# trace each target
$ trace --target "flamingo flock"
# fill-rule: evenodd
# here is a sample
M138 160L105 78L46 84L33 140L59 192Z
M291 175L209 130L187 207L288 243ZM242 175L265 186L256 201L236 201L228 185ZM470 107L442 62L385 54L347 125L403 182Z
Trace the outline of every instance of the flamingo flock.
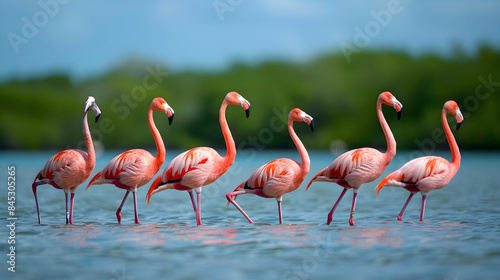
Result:
M201 212L201 195L202 187L215 183L232 165L236 157L236 146L226 119L226 108L230 105L242 106L248 119L250 112L250 102L236 92L229 92L224 98L219 110L219 120L226 147L226 153L223 157L214 149L207 147L199 147L191 149L176 156L153 181L145 197L149 208L152 195L167 189L172 189L188 192L198 226L202 225ZM387 143L387 151L381 152L372 148L359 148L348 151L340 155L328 166L319 171L309 182L305 189L306 193L313 182L329 182L339 184L343 189L327 216L327 226L332 222L334 213L348 189L353 189L353 197L349 219L349 225L354 226L354 214L358 193L361 185L378 180L396 154L396 141L382 111L382 105L391 106L397 113L398 121L401 117L403 106L391 92L383 92L378 97L376 104L376 113ZM314 118L298 108L290 110L288 118L288 132L299 153L300 161L285 158L275 159L257 168L247 179L226 195L229 204L233 204L250 223L255 223L235 200L238 195L252 194L265 198L273 198L277 200L279 224L283 224L282 209L282 201L283 195L297 190L304 181L310 170L311 160L305 147L295 132L292 122L305 122L314 133ZM119 225L122 219L121 211L131 191L133 196L135 224L140 224L137 203L137 189L149 183L158 172L165 161L166 149L160 133L153 120L153 111L165 112L171 126L175 112L162 97L153 98L147 114L149 127L156 145L157 155L142 149L133 149L122 153L113 158L103 169L95 174L88 184L86 190L92 185L111 184L126 191L122 201L115 214ZM460 151L447 120L447 113L455 117L457 131L464 119L456 101L449 100L445 103L441 114L441 121L452 155L451 163L442 157L428 156L413 159L381 180L376 187L376 198L383 186L401 187L411 192L396 220L402 221L402 216L412 197L420 191L422 198L420 221L423 221L427 194L431 191L444 188L456 174L460 166ZM87 152L75 149L65 150L54 155L37 175L32 185L36 206L39 225L41 221L37 192L37 187L46 183L56 188L64 190L66 203L66 224L72 225L75 193L77 188L89 178L95 166L96 156L87 118L88 110L94 111L96 123L101 113L94 97L89 96L84 104L82 121L84 138Z

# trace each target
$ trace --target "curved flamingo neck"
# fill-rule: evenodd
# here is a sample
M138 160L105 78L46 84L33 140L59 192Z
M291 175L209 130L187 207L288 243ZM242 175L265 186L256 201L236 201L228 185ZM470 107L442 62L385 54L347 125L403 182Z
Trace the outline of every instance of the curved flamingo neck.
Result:
M83 125L84 141L85 141L87 152L88 157L86 161L86 168L89 172L90 173L93 169L94 168L96 159L94 146L93 143L91 134L89 128L87 117L87 112L84 112L83 117L83 121L82 119Z
M162 165L165 159L166 150L161 135L154 122L153 116L153 112L154 110L151 106L148 111L148 121L153 137L155 141L157 151L157 155L155 157L157 162L158 168Z
M386 139L387 143L387 149L385 153L384 154L389 162L390 162L395 155L396 153L396 142L392 132L383 114L382 109L382 100L379 98L377 102L377 114L378 118Z
M228 165L231 165L234 161L236 154L236 149L234 140L231 133L228 125L227 122L225 114L228 104L225 99L220 107L219 114L219 120L221 128L224 138L226 146L226 151L227 149L226 155L223 157Z
M307 151L305 147L295 132L293 128L293 121L289 119L288 122L288 127L289 133L300 155L302 163L301 162L301 167L302 173L304 177L308 174L310 167L310 159Z
M458 145L447 121L446 114L447 114L445 109L443 109L441 118L443 129L445 133L452 155L452 160L451 164L452 168L452 175L450 176L454 176L458 170L460 166L461 157Z

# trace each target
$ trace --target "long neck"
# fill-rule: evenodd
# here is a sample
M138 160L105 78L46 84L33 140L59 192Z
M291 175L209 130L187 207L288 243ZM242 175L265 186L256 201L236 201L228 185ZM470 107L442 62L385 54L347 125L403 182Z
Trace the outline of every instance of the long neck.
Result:
M86 161L86 167L89 172L90 172L94 169L96 159L94 147L87 119L87 113L86 111L83 115L83 121L82 119L83 125L84 141L85 141L87 152L88 157Z
M300 155L302 163L301 162L301 167L304 177L308 174L310 167L310 159L307 151L305 147L295 132L293 128L293 122L292 120L288 120L288 127L289 133Z
M225 156L223 157L226 162L230 165L233 163L236 155L236 150L235 143L229 128L227 122L225 114L227 106L228 105L225 100L224 101L221 106L219 112L219 120L222 132L225 140L226 148L227 151Z
M150 108L149 107L148 114L148 121L152 134L154 138L157 150L157 154L155 157L158 165L160 166L162 165L165 159L166 150L161 135L154 122L153 115L153 113L154 109Z
M446 116L446 111L443 109L441 118L443 129L445 133L452 155L452 160L451 164L452 168L452 176L455 175L458 170L460 166L461 157L458 145L452 132L448 123Z
M377 114L378 118L386 139L387 143L387 149L385 153L384 154L388 161L390 162L395 155L396 153L396 142L391 130L383 114L382 109L382 103L380 99L377 102Z

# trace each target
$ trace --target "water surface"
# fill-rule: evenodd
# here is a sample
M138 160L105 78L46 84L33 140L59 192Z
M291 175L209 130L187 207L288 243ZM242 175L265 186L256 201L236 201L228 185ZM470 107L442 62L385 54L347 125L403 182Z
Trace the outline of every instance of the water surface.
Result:
M417 194L406 210L403 223L395 220L409 193L400 188L384 188L376 200L374 187L379 180L363 186L359 193L355 216L356 227L348 226L348 220L353 191L348 192L338 207L331 225L326 225L326 216L343 189L336 184L314 183L306 194L305 187L314 174L332 161L335 157L326 151L311 151L311 172L298 190L285 196L283 200L284 225L278 225L277 202L273 199L265 199L250 195L239 196L237 201L257 224L250 224L231 204L227 209L225 195L250 175L252 171L267 161L280 157L299 159L296 151L261 151L254 157L238 155L234 166L214 184L204 187L202 194L202 225L197 228L188 193L170 190L153 195L148 209L145 199L149 184L138 190L139 218L143 225L133 225L133 206L131 195L124 206L122 224L117 224L115 214L125 192L111 185L93 186L85 193L86 184L80 186L76 193L74 218L75 226L65 226L64 192L47 185L38 188L42 225L38 225L31 183L38 172L53 153L45 152L0 152L0 180L5 187L0 195L2 224L7 225L7 166L16 165L16 273L7 272L8 228L3 226L0 242L4 256L0 277L4 279L256 279L478 279L498 279L500 259L500 184L498 178L500 171L500 153L463 153L461 169L445 189L429 193L427 202L425 222L418 222L421 198ZM399 152L384 174L388 174L409 160L411 153ZM117 152L110 152L99 156L93 175L102 168ZM166 163L176 155L179 151L167 151ZM443 156L449 158L449 152L443 152Z

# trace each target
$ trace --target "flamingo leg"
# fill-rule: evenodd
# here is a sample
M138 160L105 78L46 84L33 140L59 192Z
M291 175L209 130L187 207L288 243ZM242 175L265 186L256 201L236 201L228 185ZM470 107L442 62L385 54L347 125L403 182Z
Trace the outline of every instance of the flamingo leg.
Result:
M40 215L39 206L37 198L37 186L40 184L34 183L32 184L32 188L35 199L37 211L38 219L39 224L41 224L41 217Z
M281 196L276 198L278 204L279 220L279 224L282 224L282 209L281 204L282 198Z
M333 214L339 203L345 194L347 190L347 188L344 188L344 189L340 195L338 199L331 210L328 215L327 224L328 225L330 224L333 218L332 219Z
M188 195L189 193L192 204L194 211L196 217L197 214L197 209L196 205L192 191L193 190L188 190Z
M247 192L241 191L237 191L235 192L231 192L226 194L226 197L230 203L232 203L244 216L249 222L250 223L254 223L241 207L236 203L233 197L234 196L246 193Z
M66 224L69 224L69 217L70 213L69 215L68 204L68 199L69 193L65 190L64 189L65 200L66 204L65 202L66 210Z
M127 190L127 191L119 207L116 212L116 216L119 224L121 224L121 217L122 219L121 211L124 204L130 192L130 191Z
M422 203L420 217L420 221L423 221L424 217L425 208L426 200L426 195L422 195Z
M142 224L139 221L138 216L137 199L136 194L136 190L133 191L134 206L135 222L137 224Z
M354 190L353 196L353 200L350 214L349 223L352 226L356 225L354 223L354 219L353 221L355 207L357 199L357 190Z
M201 188L196 188L195 190L197 194L197 206L196 211L197 224L198 226L202 225L201 218Z
M402 216L407 206L415 193L411 192L408 198L401 211L397 217L398 221L402 221Z
M70 205L69 220L69 224L73 225L73 215L74 201L75 193L72 192L71 195Z

